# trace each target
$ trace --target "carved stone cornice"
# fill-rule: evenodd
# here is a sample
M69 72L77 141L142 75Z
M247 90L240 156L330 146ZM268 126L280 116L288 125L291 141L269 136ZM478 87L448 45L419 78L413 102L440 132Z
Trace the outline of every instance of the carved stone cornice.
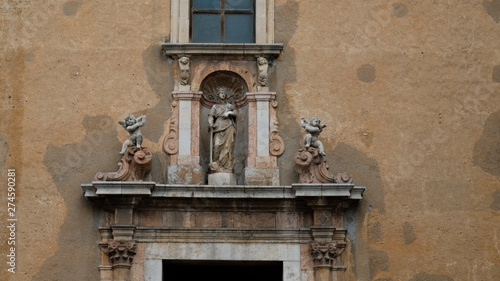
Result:
M332 267L334 259L338 258L342 253L345 250L346 244L345 242L330 241L332 242L324 241L320 241L318 242L314 241L310 243L310 252L312 256L314 263L314 267Z

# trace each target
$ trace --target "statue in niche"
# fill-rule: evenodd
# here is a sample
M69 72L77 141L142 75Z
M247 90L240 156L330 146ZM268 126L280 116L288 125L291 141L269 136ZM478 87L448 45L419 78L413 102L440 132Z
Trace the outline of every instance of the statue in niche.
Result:
M213 173L221 172L232 173L234 168L233 153L236 131L236 126L235 124L237 115L233 105L227 102L227 88L222 86L217 88L217 103L213 105L209 114L208 121L210 129L210 162L208 166Z
M181 57L178 61L179 62L180 76L180 81L181 85L187 85L189 84L190 68L189 64L190 60L189 58L184 56L185 57Z
M258 81L260 86L265 86L267 85L268 75L268 65L269 67L268 60L264 57L258 57L257 61L258 67Z
M130 137L123 143L122 148L119 154L121 155L125 155L128 146L134 146L140 149L143 141L143 137L141 132L140 127L144 126L146 122L146 118L145 114L135 119L134 115L127 115L124 121L120 120L119 123L121 125L130 133Z
M306 130L306 134L304 140L304 144L306 148L312 147L317 148L318 148L320 154L324 156L326 156L324 149L323 143L318 139L319 135L326 126L327 125L321 124L321 120L317 117L313 117L310 122L306 121L306 120L303 116L300 121L301 121L301 126Z

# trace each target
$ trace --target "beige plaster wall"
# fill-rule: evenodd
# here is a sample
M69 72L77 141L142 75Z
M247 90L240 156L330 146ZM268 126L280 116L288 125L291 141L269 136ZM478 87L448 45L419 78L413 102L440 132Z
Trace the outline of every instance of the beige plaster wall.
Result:
M349 233L347 280L441 280L494 280L500 277L498 240L500 200L500 50L500 0L441 1L275 0L275 41L285 43L284 51L270 77L270 89L278 93L280 132L286 143L286 150L279 160L282 184L290 184L297 179L291 163L302 139L299 118L317 116L327 125L321 136L332 172L350 171L356 184L368 187L364 199L346 221ZM83 198L80 184L90 182L97 171L115 171L121 143L128 135L116 122L131 113L148 115L148 122L144 129L145 145L154 151L153 181L163 182L167 161L160 149L170 115L170 93L173 89L172 61L161 56L159 44L170 35L169 1L114 1L9 0L0 2L0 87L1 91L0 164L2 179L0 200L2 224L6 223L5 177L8 168L16 168L17 261L16 274L1 271L0 280L97 280L99 259L97 227L104 222L99 211ZM7 230L0 231L3 269L5 260Z
M328 162L334 172L348 171L353 174L355 182L368 188L362 202L352 216L349 229L351 238L348 280L494 280L500 278L498 243L499 221L500 131L499 36L500 1L326 1L276 1L276 41L285 43L284 53L272 80L279 93L281 109L278 114L284 132L295 132L300 117L319 116L327 126L322 134ZM286 137L287 151L280 160L284 167L299 144L297 134Z

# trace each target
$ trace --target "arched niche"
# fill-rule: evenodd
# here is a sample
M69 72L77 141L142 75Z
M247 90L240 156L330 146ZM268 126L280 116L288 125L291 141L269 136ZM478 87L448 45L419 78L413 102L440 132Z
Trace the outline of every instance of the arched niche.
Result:
M202 92L201 100L200 121L200 155L203 169L208 175L208 164L210 160L210 129L208 125L208 116L213 105L217 103L217 87L225 87L228 96L227 101L232 104L237 111L236 128L237 131L235 145L233 152L235 159L234 173L237 175L237 184L244 184L244 180L242 175L244 170L248 152L248 98L247 100L248 87L246 81L238 74L233 71L216 71L211 73L205 77L200 85L200 92Z

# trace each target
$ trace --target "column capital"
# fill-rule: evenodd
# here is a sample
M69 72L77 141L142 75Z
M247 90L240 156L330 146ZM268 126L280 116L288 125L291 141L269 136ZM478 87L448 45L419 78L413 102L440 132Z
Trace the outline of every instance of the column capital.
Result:
M310 244L310 252L313 258L315 268L320 267L327 267L332 268L334 259L340 256L345 249L346 245L346 242L330 241L311 241Z
M111 264L113 268L117 267L121 267L130 268L132 264L133 259L136 253L137 242L133 241L129 241L111 240L107 242L100 243L100 247L103 252L109 257Z
M275 100L276 96L276 92L248 92L246 95L249 102L264 101L270 101Z
M202 93L203 92L184 91L173 91L172 94L174 100L181 100L194 101L198 101L201 99Z

